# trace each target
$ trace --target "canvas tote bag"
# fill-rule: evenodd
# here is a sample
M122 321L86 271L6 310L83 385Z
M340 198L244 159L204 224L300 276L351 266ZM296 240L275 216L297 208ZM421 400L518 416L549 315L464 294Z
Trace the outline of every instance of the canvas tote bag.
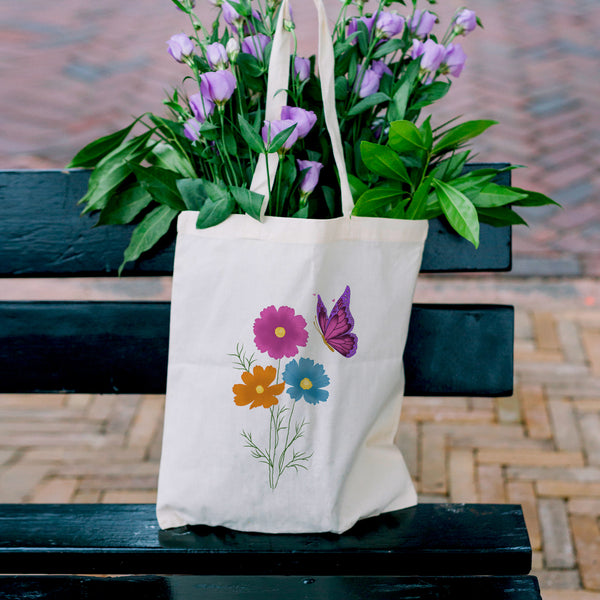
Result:
M322 0L315 0L319 16L319 64L327 124L340 177L344 217L328 220L263 217L261 223L246 215L232 215L220 225L207 229L195 229L196 212L183 212L179 218L173 281L166 407L156 515L162 528L199 524L265 533L344 532L360 519L416 504L416 494L400 451L394 444L403 399L404 377L402 360L414 289L427 230L427 222L351 217L352 201L344 164L333 90L333 51ZM289 8L283 0L269 71L268 119L277 119L285 96L273 92L287 88L290 46L282 21ZM269 194L262 161L251 186L265 195L264 215ZM273 156L272 174L279 160Z

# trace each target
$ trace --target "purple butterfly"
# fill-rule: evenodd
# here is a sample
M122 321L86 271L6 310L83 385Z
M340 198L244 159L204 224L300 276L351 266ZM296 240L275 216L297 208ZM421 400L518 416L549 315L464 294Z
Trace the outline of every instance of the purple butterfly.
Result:
M354 326L354 319L350 311L349 305L350 301L350 287L346 286L345 290L334 306L329 316L320 295L317 296L317 317L316 321L324 342L332 352L336 350L345 357L349 358L356 355L358 339L355 333L351 333Z

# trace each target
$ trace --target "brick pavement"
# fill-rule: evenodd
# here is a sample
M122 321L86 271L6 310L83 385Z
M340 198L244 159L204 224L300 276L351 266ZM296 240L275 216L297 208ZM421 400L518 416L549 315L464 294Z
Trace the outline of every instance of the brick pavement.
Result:
M463 41L469 63L448 97L437 108L438 122L461 113L470 118L493 118L500 122L475 146L481 160L510 162L529 166L514 173L514 183L550 194L564 205L565 211L550 207L524 211L532 227L515 231L515 274L600 276L600 204L596 201L600 187L600 80L597 76L600 54L600 4L595 0L471 0L468 4L481 16L486 29L476 31ZM123 126L131 115L160 110L163 90L177 84L183 69L166 55L164 40L187 26L183 17L167 0L106 0L90 7L74 0L55 1L51 12L42 0L25 2L0 2L0 78L0 165L4 168L37 168L63 166L79 147L98 136ZM296 10L302 52L310 50L314 33L312 14ZM461 2L444 0L435 7L445 21ZM200 15L210 18L211 10L208 1L198 1ZM326 0L330 16L337 13L339 0Z
M474 302L507 303L516 305L515 394L507 398L408 398L404 403L399 441L423 501L482 502L507 502L523 504L534 553L534 572L540 579L545 600L600 600L600 282L588 280L526 280L504 277L451 278L429 276L420 279L415 300L423 302ZM155 500L164 397L160 396L0 395L0 502L151 502ZM108 299L169 298L169 280L165 278L145 285L139 280L87 280L36 282L12 281L0 290L1 299L35 298L56 299Z

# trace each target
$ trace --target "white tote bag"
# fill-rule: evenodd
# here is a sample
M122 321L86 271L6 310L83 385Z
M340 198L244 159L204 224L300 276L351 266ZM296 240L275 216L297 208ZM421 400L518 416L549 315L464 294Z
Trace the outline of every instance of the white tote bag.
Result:
M427 222L350 216L352 201L346 176L333 93L333 51L321 0L315 0L319 14L319 63L327 123L340 176L344 217L328 220L263 217L261 223L246 215L233 215L218 226L200 230L195 227L197 212L184 212L179 217L173 283L166 409L156 512L161 528L200 524L264 533L344 532L362 518L415 505L417 496L401 454L395 444L404 388L403 356L415 284L427 230ZM277 111L286 100L272 91L286 88L289 47L280 17L289 10L283 1L269 72L270 101L266 118L279 118ZM260 167L251 187L265 194L264 212L269 196Z

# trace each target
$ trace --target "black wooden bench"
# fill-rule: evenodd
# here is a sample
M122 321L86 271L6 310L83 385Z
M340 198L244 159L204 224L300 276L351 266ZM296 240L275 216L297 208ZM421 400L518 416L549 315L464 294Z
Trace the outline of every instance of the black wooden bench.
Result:
M0 504L0 573L0 598L105 598L118 593L138 599L304 598L363 599L443 598L532 600L540 598L537 580L530 575L531 550L521 508L515 505L486 505L426 504L362 521L344 535L270 535L238 533L222 528L198 527L159 531L152 505L64 505ZM164 302L106 302L0 301L0 392L163 393L165 389L168 334L169 304ZM0 278L115 276L129 233L118 228L91 228L94 218L80 218L77 202L86 190L87 172L42 171L0 171ZM500 396L512 393L513 309L507 305L415 305L405 357L408 395ZM430 272L510 270L510 229L483 228L478 252L436 220L431 226L421 271ZM173 245L167 242L159 251L125 270L126 275L169 275L172 269ZM128 575L110 578L94 577L90 574Z

